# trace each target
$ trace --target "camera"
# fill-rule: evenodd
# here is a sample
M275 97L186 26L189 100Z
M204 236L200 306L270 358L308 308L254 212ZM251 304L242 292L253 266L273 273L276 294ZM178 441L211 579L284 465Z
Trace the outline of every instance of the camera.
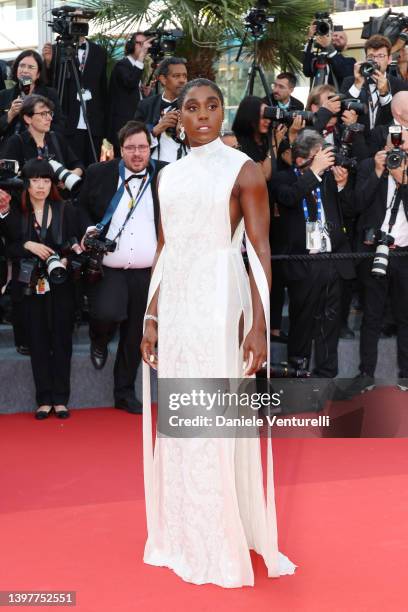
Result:
M329 34L333 31L333 23L328 12L315 12L315 20L312 25L316 25L316 35L321 36L325 36Z
M272 363L271 366L270 374L272 378L309 378L311 375L310 371L307 368L307 358L299 358L293 357L289 359L288 363L284 362L278 363Z
M396 169L399 168L406 159L406 154L400 147L402 143L402 126L389 126L389 133L391 137L391 141L393 145L393 149L387 152L386 157L386 166L388 170Z
M84 240L84 245L88 251L79 256L83 264L83 271L87 281L90 283L94 283L100 280L103 275L102 261L104 256L108 253L114 252L116 248L116 242L99 235L87 235Z
M307 125L313 125L315 119L314 114L310 111L287 111L278 107L272 106L267 106L264 111L263 118L272 120L274 122L279 123L283 123L289 125L293 122L296 116L301 116L305 121Z
M364 242L367 244L376 246L376 250L371 271L372 275L379 278L384 278L387 272L389 257L389 247L394 244L394 238L392 235L388 234L380 229L376 230L373 227L365 230Z
M36 290L36 285L39 279L47 277L50 282L54 284L62 284L67 279L67 269L61 262L60 256L56 253L53 253L45 262L36 257L21 259L19 267L18 281L25 285L24 294L28 296L35 294Z
M358 161L356 157L352 157L352 146L355 134L364 132L364 125L357 123L345 127L342 134L340 146L334 149L333 151L335 155L335 165L342 167L350 171L353 171L357 169ZM323 145L323 148L327 148L332 145L328 144Z
M349 110L353 110L358 114L367 114L368 108L366 104L361 102L357 99L351 98L341 99L341 111Z
M373 75L375 71L380 70L380 67L378 63L373 60L368 60L360 64L360 73L363 77L368 79L369 78Z
M87 36L89 31L89 24L83 20L92 20L97 15L96 11L74 6L65 5L60 7L52 9L53 21L48 23L54 33L58 34L63 41L77 43L81 37Z
M82 182L82 178L74 173L65 168L61 163L55 160L48 160L54 171L55 178L59 181L63 183L65 189L73 193L78 192Z
M387 37L390 41L392 45L396 42L402 30L408 27L408 17L403 13L395 13L390 9L379 17L370 17L370 19L364 23L361 36L362 39L367 39L376 34L380 34Z
M148 38L154 38L154 39L149 50L149 54L156 65L161 60L166 56L174 55L178 43L184 36L183 30L175 29L167 31L158 29L159 30L152 31L150 30L143 33Z
M60 256L56 252L46 259L45 263L46 273L50 282L54 284L61 284L66 281L67 275L67 271L65 266L61 262Z
M8 190L11 189L16 189L20 190L23 189L24 183L21 179L17 177L18 166L18 162L16 160L0 159L0 189Z
M24 98L29 95L32 82L32 78L27 76L24 76L18 79L18 87L22 98Z
M254 36L258 36L262 35L265 27L269 23L275 23L275 16L272 15L268 15L269 1L267 0L258 0L254 8L251 9L245 17L245 25L246 29L251 31Z

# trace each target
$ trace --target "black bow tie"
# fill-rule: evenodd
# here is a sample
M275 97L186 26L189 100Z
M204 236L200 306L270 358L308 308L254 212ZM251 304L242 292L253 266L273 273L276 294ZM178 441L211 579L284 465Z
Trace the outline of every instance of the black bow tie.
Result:
M82 43L82 44L78 46L78 50L82 50L86 51L86 43Z
M127 183L128 183L133 179L143 179L146 177L146 173L142 173L144 174L133 174L128 177L125 181Z

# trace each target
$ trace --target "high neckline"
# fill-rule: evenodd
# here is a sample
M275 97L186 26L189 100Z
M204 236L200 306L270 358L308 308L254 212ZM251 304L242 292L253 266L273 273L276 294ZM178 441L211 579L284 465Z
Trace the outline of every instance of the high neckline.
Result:
M189 155L192 155L198 157L202 157L213 153L225 145L224 144L219 136L216 139L206 144L196 147L191 147Z

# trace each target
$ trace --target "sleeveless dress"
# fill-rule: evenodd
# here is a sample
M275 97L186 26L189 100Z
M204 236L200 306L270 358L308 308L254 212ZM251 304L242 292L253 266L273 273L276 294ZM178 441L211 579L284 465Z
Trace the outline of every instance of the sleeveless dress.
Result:
M167 166L160 173L159 196L165 244L152 277L148 303L159 286L158 319L158 376L165 378L242 378L243 355L239 342L238 326L240 319L244 315L244 339L251 327L251 297L248 277L241 254L244 226L243 219L231 239L229 203L232 189L243 164L250 158L227 146L219 139L192 149L189 155ZM255 584L249 550L253 549L264 557L269 577L293 573L296 566L278 551L274 497L271 443L269 438L267 502L264 495L260 443L258 438L183 438L157 437L153 454L149 366L144 364L144 394L143 427L145 491L148 535L143 561L149 564L168 567L186 581L197 584L212 583L224 587L238 587ZM261 265L247 238L247 247L258 277L262 275ZM265 276L258 285L263 294L268 291Z

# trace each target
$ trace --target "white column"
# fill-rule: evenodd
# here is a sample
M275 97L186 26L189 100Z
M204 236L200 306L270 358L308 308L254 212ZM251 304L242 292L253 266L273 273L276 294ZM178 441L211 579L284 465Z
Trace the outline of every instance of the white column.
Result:
M50 27L48 26L47 21L52 21L52 17L51 10L56 4L55 0L37 0L38 31L38 51L41 53L44 44L48 41L52 42L54 39L54 35Z

